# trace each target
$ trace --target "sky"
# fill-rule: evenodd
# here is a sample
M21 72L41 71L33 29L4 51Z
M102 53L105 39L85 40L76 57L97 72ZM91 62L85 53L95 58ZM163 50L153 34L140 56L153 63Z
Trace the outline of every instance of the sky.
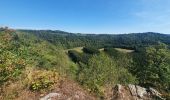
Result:
M129 33L144 32L151 32L170 33L170 0L0 0L0 26L7 26L11 28L20 29L42 29L61 30L69 32L84 33L99 33L106 34L104 33L111 34Z

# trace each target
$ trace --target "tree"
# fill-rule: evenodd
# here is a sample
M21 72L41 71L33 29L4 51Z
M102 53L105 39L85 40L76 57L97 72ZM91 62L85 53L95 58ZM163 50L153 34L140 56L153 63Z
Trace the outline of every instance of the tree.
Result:
M124 68L120 68L117 66L115 61L105 54L102 54L102 53L98 55L93 55L93 57L89 59L89 60L87 65L83 64L81 64L81 68L80 72L78 76L78 81L83 85L89 89L91 89L89 90L98 94L100 94L102 93L105 86L108 85L112 87L115 84L120 84L135 83L135 77L134 77Z
M137 58L136 59L136 66L135 73L139 79L140 84L147 86L152 86L160 88L165 89L167 90L170 86L170 52L165 44L159 43L159 45L146 47L140 55L142 56Z
M88 47L84 47L83 50L85 53L93 54L97 54L100 53L98 49L96 48Z

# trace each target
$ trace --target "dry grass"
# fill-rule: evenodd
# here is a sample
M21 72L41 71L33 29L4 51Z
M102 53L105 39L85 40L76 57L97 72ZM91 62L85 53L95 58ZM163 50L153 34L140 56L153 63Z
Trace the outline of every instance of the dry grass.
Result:
M98 50L101 52L104 51L104 48L102 48Z
M120 48L114 48L115 50L125 53L131 53L135 51L133 50Z
M14 81L8 82L8 84L4 84L4 85L0 87L0 100L38 100L39 96L37 96L43 93L45 93L49 91L54 88L53 86L47 89L43 89L42 91L34 91L34 92L29 89L30 85L34 82L38 80L39 78L43 78L44 77L49 80L55 83L54 84L56 87L59 83L60 78L59 74L53 71L41 70L35 68L29 67L28 66L22 75L18 80Z
M88 91L84 90L79 84L72 80L68 80L68 78L62 77L58 75L55 71L52 71L42 70L30 67L27 67L25 71L23 76L17 81L13 82L10 82L10 83L3 86L1 86L0 96L0 100L38 100L46 95L50 93L57 93L61 94L61 97L59 98L54 99L56 100L64 100L69 98L73 98L70 100L95 100L95 97L89 94ZM35 81L38 80L39 77L45 77L52 81L54 81L54 83L51 87L47 89L43 89L42 91L31 91L29 88L30 84Z
M50 93L56 93L60 94L60 97L55 98L51 100L64 100L68 99L73 100L96 100L96 97L92 95L90 95L88 91L84 90L80 85L72 80L65 79L61 79L63 80L60 80L58 84L54 84L52 88L53 89L51 89L47 91L43 91L33 92L28 89L24 88L20 88L20 83L18 84L14 84L10 86L7 88L5 89L10 91L6 91L5 96L4 94L2 99L1 97L0 100L38 100L43 97Z
M68 49L64 51L67 52L70 50L74 50L80 53L83 53L83 49L82 51L83 47L75 47L77 48Z

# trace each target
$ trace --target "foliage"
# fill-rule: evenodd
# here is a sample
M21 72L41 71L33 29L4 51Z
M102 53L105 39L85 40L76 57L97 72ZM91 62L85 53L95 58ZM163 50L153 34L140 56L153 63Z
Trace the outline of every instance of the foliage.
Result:
M68 71L70 66L70 62L67 55L66 54L62 49L60 46L55 46L46 41L40 39L31 34L26 33L22 32L18 32L13 30L4 29L0 31L0 83L1 85L10 84L16 81L18 81L22 80L23 76L27 76L28 73L24 73L27 68L30 67L49 70L56 72L57 72L61 75L66 75ZM47 80L43 78L38 80L34 83L35 84L31 83L28 85L32 84L33 89L38 89L50 86L52 82L45 82L49 80Z
M12 49L10 48L14 45L9 42L14 41L15 41L14 38L15 40L14 36L16 35L11 35L12 33L12 31L4 31L6 32L1 32L0 35L0 84L4 84L5 82L15 80L21 73L22 75L22 70L25 68L26 62L23 58L17 55L14 51L16 49Z
M3 52L2 54L1 52L0 59L0 84L2 84L7 81L12 80L13 80L19 76L22 72L22 71L25 67L25 61L17 56L10 52Z
M69 67L69 61L68 57L64 51L63 52L62 47L58 46L55 46L51 44L46 41L44 41L38 38L33 35L26 33L18 33L19 39L20 37L20 42L24 44L23 45L22 48L25 49L26 53L27 54L24 54L29 63L32 63L33 66L45 69L51 70L55 69L61 74L66 74L66 71ZM25 46L26 44L27 46L27 47ZM21 55L22 57L23 55L23 54Z
M84 53L95 54L96 54L100 53L98 49L90 47L84 47L83 49Z
M53 83L54 85L54 83L48 80L42 79L38 79L40 80L31 84L30 89L34 91L40 91L38 90L49 88Z
M80 53L74 50L69 50L68 52L69 56L72 60L73 62L78 63L82 62L83 63L87 63L89 59L92 55L84 53Z
M40 91L46 89L48 89L53 86L53 84L58 82L59 81L59 77L58 73L50 71L40 70L41 71L36 71L33 73L31 77L32 77L31 81L32 81L30 85L30 90L35 91Z
M61 44L64 48L69 48L80 47L84 46L87 47L100 48L107 47L122 48L129 49L138 50L138 48L147 46L149 45L158 44L159 41L164 43L168 45L170 44L170 35L163 34L150 32L144 33L123 34L116 35L110 34L78 34L66 32L55 30L57 31L47 30L17 30L19 31L29 33L34 35L37 37L47 41L55 45Z
M94 92L100 95L103 93L103 89L101 88L103 87L107 84L111 85L119 83L121 84L134 83L135 83L135 79L127 70L123 68L119 68L116 66L116 62L115 62L108 56L104 54L99 54L101 55L94 55L89 61L87 65L83 64L81 64L81 67L80 72L78 78L78 80L81 84L90 89L90 91ZM126 75L126 79L125 77Z
M70 50L69 52L68 50L68 53L70 57L72 60L73 61L76 63L81 61L81 54L74 50Z
M67 77L68 77L75 80L77 77L77 73L79 70L79 64L77 64L73 62L69 64L71 65L70 66L68 70L67 71Z
M104 52L113 57L118 58L121 53L113 48L104 48Z
M169 90L170 86L170 52L164 44L158 44L160 45L146 47L141 54L137 56L138 57L134 59L136 60L134 64L135 66L133 70L132 71L139 79L140 84L142 84L146 86L152 86L156 87L160 89Z

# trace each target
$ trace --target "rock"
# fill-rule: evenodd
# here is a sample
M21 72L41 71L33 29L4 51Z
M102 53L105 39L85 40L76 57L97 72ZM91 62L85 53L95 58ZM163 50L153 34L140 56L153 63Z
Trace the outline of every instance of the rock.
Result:
M118 84L117 86L117 90L120 98L124 98L123 90L122 85Z
M149 88L149 91L153 94L151 95L155 95L160 96L161 94L159 92L152 88Z
M156 100L154 99L159 100L164 100L161 96L161 94L159 92L152 88L150 88L149 87L149 91L147 91L148 89L146 88L141 87L141 86L129 84L128 86L123 86L119 84L114 87L116 88L113 88L113 91L112 100Z
M152 96L156 97L162 100L166 100L163 98L162 98L160 93L156 90L152 88L149 88L149 90Z
M118 84L116 86L109 90L110 91L108 96L109 97L104 96L107 97L104 99L109 100L166 100L162 98L160 93L156 90L152 88L149 88L149 89L136 85L130 84L127 86L122 85ZM68 89L70 88L65 88L65 84L64 86L63 89L57 92L58 91L56 91L52 93L50 93L40 99L41 100L97 100L94 98L90 98L89 95L88 95L84 92L79 89L75 90L73 89L75 88L71 88L69 92ZM75 91L72 91L73 90Z
M111 100L134 100L131 95L131 94L129 91L128 92L126 87L119 84L117 85L113 88L113 97L112 95ZM129 97L130 95L131 97ZM109 98L109 100L110 100L110 99Z
M146 88L140 87L141 86L136 86L137 94L140 98L143 98L146 94L147 96L147 93Z
M119 93L121 93L121 91L122 85L118 84L117 87Z
M55 98L60 96L60 94L56 93L49 93L49 94L39 100L51 100L51 98Z
M128 85L130 91L132 95L133 96L137 96L136 86L131 84Z

